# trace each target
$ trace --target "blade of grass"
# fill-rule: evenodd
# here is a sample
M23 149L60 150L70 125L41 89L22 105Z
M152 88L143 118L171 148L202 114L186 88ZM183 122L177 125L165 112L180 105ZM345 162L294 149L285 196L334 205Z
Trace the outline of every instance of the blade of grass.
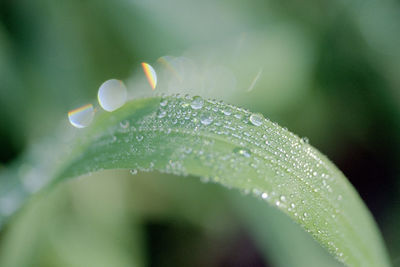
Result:
M186 97L174 97L156 97L136 100L126 104L123 108L111 113L102 113L89 128L79 132L75 141L62 149L52 146L38 150L50 151L51 157L34 154L30 156L31 162L1 181L0 194L0 218L5 218L15 210L23 199L46 184L53 183L72 177L105 169L124 168L145 171L157 171L182 175L196 175L207 181L211 181L255 195L285 213L312 235L318 242L340 261L350 266L389 266L383 243L372 217L354 189L340 171L324 156L302 139L283 128L257 114L215 101ZM11 175L19 175L21 179L10 179Z

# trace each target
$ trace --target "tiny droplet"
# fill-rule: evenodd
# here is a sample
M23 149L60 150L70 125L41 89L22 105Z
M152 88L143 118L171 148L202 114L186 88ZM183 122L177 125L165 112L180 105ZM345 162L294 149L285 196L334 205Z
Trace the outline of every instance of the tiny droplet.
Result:
M260 114L252 114L249 119L252 124L256 126L260 126L262 124L263 120L263 116Z
M245 157L249 158L251 156L251 152L248 150L249 149L243 148L238 147L234 149L233 152L234 152Z
M199 96L195 96L192 101L190 105L191 105L192 109L196 109L194 110L200 109L202 108L204 104L204 100Z

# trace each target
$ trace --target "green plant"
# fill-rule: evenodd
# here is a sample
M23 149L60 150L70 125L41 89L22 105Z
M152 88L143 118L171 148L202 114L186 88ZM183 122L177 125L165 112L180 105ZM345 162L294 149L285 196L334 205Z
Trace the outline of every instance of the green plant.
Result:
M0 193L2 206L1 223L5 220L29 195L46 185L53 184L69 178L106 169L130 169L133 174L138 171L156 171L181 175L196 175L203 180L221 184L258 197L286 214L313 236L315 240L339 260L349 266L389 266L383 243L371 216L356 192L343 175L329 160L310 145L306 139L302 139L285 129L257 114L213 100L205 100L197 96L193 98L188 96L170 96L139 99L128 103L117 111L99 114L92 125L86 129L79 131L72 141L65 141L68 134L64 133L54 140L48 140L27 154L21 165L17 164L1 177ZM21 179L12 179L18 175Z

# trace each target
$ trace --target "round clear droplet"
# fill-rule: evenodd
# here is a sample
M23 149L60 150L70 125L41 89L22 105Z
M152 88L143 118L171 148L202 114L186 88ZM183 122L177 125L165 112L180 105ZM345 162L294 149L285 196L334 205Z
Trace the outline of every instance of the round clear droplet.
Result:
M301 141L303 144L308 144L309 143L309 139L307 137L303 137L302 136Z
M237 147L233 150L234 152L235 153L236 153L247 158L249 158L251 156L251 152L247 149L245 148Z
M262 124L263 120L263 116L260 114L252 114L249 119L252 124L256 126L260 126Z
M211 116L212 115L207 114L203 114L200 119L201 123L204 125L208 125L212 123L213 119Z
M120 122L120 126L125 129L129 127L130 124L128 120L124 120Z
M200 109L202 108L204 104L204 100L199 96L195 96L192 101L190 105L191 105L192 109L196 109L194 110Z
M83 128L88 126L92 122L94 115L94 109L92 104L88 104L68 112L68 117L70 122L74 127L79 128Z
M160 106L164 107L168 104L168 100L166 99L162 99L160 102Z
M123 106L127 99L127 91L126 87L122 81L114 79L110 79L103 83L100 87L98 93L98 100L101 107L106 111L111 112Z

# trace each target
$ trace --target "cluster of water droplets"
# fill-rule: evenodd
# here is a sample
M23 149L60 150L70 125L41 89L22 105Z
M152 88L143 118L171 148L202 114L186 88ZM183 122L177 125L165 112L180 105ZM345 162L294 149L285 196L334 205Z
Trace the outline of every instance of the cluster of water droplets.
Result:
M148 116L142 123L148 131L161 131L172 136L170 141L182 144L190 144L190 149L183 147L181 151L171 156L180 167L178 172L187 173L184 166L190 165L189 161L194 162L211 171L211 177L204 175L203 180L210 180L231 186L235 185L240 188L247 188L251 185L261 184L251 190L245 190L244 193L251 193L263 200L267 201L307 224L323 221L323 225L315 228L320 229L315 234L324 239L330 239L327 228L340 216L340 201L343 197L335 193L333 189L336 183L330 167L325 164L321 157L308 143L306 138L300 138L266 119L260 114L255 114L243 109L214 100L205 100L198 96L193 97L178 95L174 97L166 97L161 100L159 107L154 116ZM309 210L310 205L309 201L314 201L313 206L321 206L321 214ZM331 219L320 219L325 217L322 213L331 213ZM331 241L329 249L337 251L335 244ZM164 168L163 171L170 172L170 168ZM304 198L305 194L312 197ZM181 140L187 138L187 142Z
M122 107L127 101L128 93L126 86L123 81L115 79L110 79L101 84L98 90L98 94L97 96L99 104L101 108L108 112L112 112ZM68 118L70 122L74 127L79 128L84 128L90 125L93 120L96 110L91 103L77 108L68 112ZM141 64L145 75L153 91L156 87L157 83L157 75L155 71L151 65L147 63L143 62Z
M198 96L177 95L162 98L155 112L148 114L140 120L132 121L128 118L120 122L117 130L110 130L111 134L98 137L97 146L110 147L113 151L98 156L97 150L90 151L94 163L83 171L87 172L103 169L121 162L121 159L133 159L126 162L126 167L131 169L132 174L142 171L151 171L155 169L163 172L184 175L189 173L201 176L203 181L213 181L229 186L236 186L240 188L252 188L242 191L246 194L252 194L276 206L306 225L324 221L323 225L309 229L320 229L314 234L322 239L330 239L327 229L335 223L341 211L340 206L341 195L336 196L333 188L336 182L331 170L312 147L308 145L308 139L298 137L259 114L214 100L207 100ZM105 110L111 112L123 106L127 98L126 88L122 81L108 80L99 87L98 98L100 106ZM87 105L69 113L70 122L75 126L81 128L90 124L94 111L92 105ZM154 90L156 81L151 79L154 71L149 64L142 66ZM308 210L310 198L314 202L312 206L321 206L321 213ZM340 255L334 242L330 240L329 249ZM331 220L321 219L327 217L323 214L330 213ZM173 143L180 143L179 148L171 148ZM160 133L169 138L167 143L165 137L160 138ZM311 195L312 197L305 199L303 195Z
M106 146L111 143L117 152L109 154L106 159L112 163L118 162L123 158L133 159L129 166L134 174L139 170L148 171L156 169L164 172L185 175L189 173L187 166L193 169L193 165L198 165L200 176L204 176L203 180L209 180L232 186L235 185L240 188L247 188L259 184L260 186L243 192L253 194L263 200L267 201L306 223L312 223L320 215L309 211L307 201L302 197L306 194L311 195L315 203L327 201L320 193L333 199L329 205L321 205L321 209L331 214L332 220L326 222L326 227L340 216L340 207L336 204L341 197L335 195L331 185L335 183L330 169L311 146L304 140L264 118L261 114L253 114L246 110L214 100L205 100L198 96L179 96L161 98L158 109L137 121L124 120L119 123L118 129L109 136L102 136L97 144ZM103 165L104 155L100 155L99 168ZM327 234L322 227L318 234L322 236ZM141 165L139 158L148 163L145 167ZM93 155L95 161L98 156L94 150ZM174 144L175 142L180 144L178 148ZM266 189L275 188L271 192ZM160 134L167 137L159 138ZM122 148L115 148L119 144Z

